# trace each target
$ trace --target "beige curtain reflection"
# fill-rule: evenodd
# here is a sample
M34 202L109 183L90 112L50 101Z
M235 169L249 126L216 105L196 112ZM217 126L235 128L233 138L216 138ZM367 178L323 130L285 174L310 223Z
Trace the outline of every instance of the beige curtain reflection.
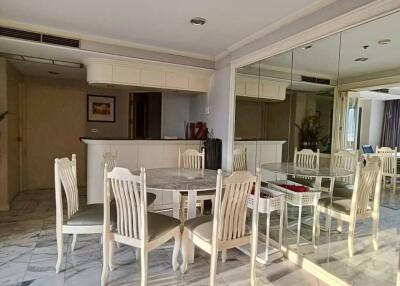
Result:
M340 150L346 149L346 130L347 110L348 96L348 92L340 92L335 96L334 107L334 124L333 143L332 154Z

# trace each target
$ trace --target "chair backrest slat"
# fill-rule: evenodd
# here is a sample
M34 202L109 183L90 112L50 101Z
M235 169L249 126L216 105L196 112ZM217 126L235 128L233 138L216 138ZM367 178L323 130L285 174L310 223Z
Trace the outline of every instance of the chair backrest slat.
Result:
M106 187L106 191L108 199L107 203L109 204L109 200L112 191L116 202L117 216L117 233L124 236L141 240L147 240L147 232L143 230L143 226L147 226L147 220L146 211L147 213L146 202L145 171L143 168L140 176L135 176L127 168L114 167L111 172L107 172L108 167L106 163L105 169L106 179L107 182Z
M303 149L299 151L298 150L296 146L294 156L294 164L296 167L308 169L318 169L319 167L319 158L320 152L318 148L317 152L315 152L310 149Z
M355 212L355 214L363 214L367 212L371 209L371 198L373 198L374 202L373 204L376 205L375 201L379 200L381 187L382 172L380 168L378 163L373 161L367 161L366 166L362 168L360 163L357 164L356 174L353 193L352 198L351 210Z
M379 157L381 161L381 166L382 172L384 176L392 176L397 174L397 148L396 146L393 150L389 147L383 147L379 148L377 145L376 149L376 153Z
M237 148L239 149L234 149L233 154L233 171L247 171L247 152L246 148Z
M197 150L192 149L188 149L182 152L179 148L178 167L178 168L195 169L200 169L204 170L205 166L205 152L203 148L202 152L198 152Z
M55 189L56 193L56 197L62 199L61 185L64 190L65 195L67 203L67 207L68 219L79 210L79 196L77 183L76 170L76 155L73 153L71 161L67 158L55 159L55 173L56 187ZM57 180L62 183L60 184L57 183ZM62 209L62 203L61 206Z
M219 228L218 233L218 241L227 241L243 237L246 231L246 221L247 201L253 187L260 187L259 178L259 171L257 176L252 175L249 171L236 171L231 176L222 179L222 183L224 186L224 192L222 195L222 186L217 186L216 200L220 200L215 205L221 207L214 212L214 221L218 221Z
M333 154L333 159L331 165L331 166L334 170L338 170L340 169L354 172L356 165L358 152L353 153L347 150L341 150ZM353 176L348 176L350 177L340 178L340 181L348 182L349 183L353 181Z

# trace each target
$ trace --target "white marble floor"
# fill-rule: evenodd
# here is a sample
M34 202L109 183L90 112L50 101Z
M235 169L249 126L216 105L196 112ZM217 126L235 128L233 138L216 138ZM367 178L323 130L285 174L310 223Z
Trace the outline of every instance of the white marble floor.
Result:
M55 274L56 250L55 223L55 215L53 190L41 190L20 193L15 199L9 212L0 212L0 285L5 286L51 285L99 285L101 272L101 252L98 235L83 235L78 237L76 250L71 253L70 246L71 238L66 239L66 253L61 274ZM171 248L154 250L149 256L149 285L209 285L209 257L204 253L197 251L194 265L190 265L187 274L183 275L179 272L173 272L171 265ZM281 259L268 266L257 265L257 285L325 285L313 276L285 259ZM249 262L248 257L233 249L228 254L228 260L224 265L219 261L217 281L219 285L249 285ZM116 258L117 268L111 273L109 285L139 285L140 279L139 274L140 267L134 257L134 251L130 248L124 246L117 250ZM85 196L81 197L81 203L85 204Z
M379 240L379 249L375 252L372 245L371 231L372 227L370 219L357 222L355 232L355 242L354 240L355 253L353 257L348 256L347 240L348 226L345 222L342 234L336 231L336 221L332 220L330 239L329 243L327 232L321 232L321 238L318 244L318 249L316 252L310 244L302 245L298 249L294 243L294 236L287 237L286 241L290 246L290 248L300 253L308 259L342 280L354 286L360 285L364 286L373 285L378 285L383 286L396 285L396 278L398 266L400 238L400 189L395 194L388 190L383 190L381 198L380 217L378 238ZM302 230L302 235L311 241L311 228L304 227Z

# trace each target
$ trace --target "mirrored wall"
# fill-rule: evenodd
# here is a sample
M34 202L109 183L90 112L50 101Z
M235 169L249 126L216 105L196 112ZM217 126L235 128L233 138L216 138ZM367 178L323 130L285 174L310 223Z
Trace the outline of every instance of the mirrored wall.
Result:
M352 212L351 206L360 205L360 191L354 192L355 170L358 162L362 168L368 159L373 158L377 147L400 148L400 32L400 13L395 13L381 18L240 68L236 70L235 105L235 137L233 162L236 154L246 153L246 168L252 172L261 167L263 187L268 188L277 182L281 185L300 185L320 193L317 197L312 197L309 204L291 203L285 204L282 241L284 248L295 252L341 280L352 285L395 285L398 266L399 254L396 247L400 240L400 189L393 190L394 178L385 180L379 195L374 194L379 190L373 186L367 191L369 200L363 213L359 210ZM307 149L318 155L318 170L325 170L326 177L317 176L311 170L308 176L297 176L292 166L296 164L295 152ZM342 211L350 217L351 212L355 228L352 249L349 248L349 223L334 216L322 213L315 217L316 205L323 205L327 209ZM335 161L341 150L354 157L354 165L346 176L339 176ZM268 235L275 246L279 245L280 213L275 211L270 217L270 231ZM267 215L260 214L260 239L265 239ZM380 220L375 245L373 241L374 225ZM316 221L320 224L319 239L315 232ZM303 189L294 187L294 192L303 192ZM344 187L341 191L337 191L339 185Z

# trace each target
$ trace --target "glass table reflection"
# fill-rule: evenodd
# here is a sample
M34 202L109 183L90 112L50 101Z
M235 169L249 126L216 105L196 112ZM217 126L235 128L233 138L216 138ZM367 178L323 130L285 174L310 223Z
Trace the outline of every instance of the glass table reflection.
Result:
M311 216L307 217L302 217L302 211L303 207L311 207L314 212L321 196L330 197L332 202L332 198L335 181L337 179L343 180L353 175L353 172L343 169L338 169L327 167L321 167L317 169L311 169L301 168L290 162L283 162L281 163L269 163L261 164L261 169L273 173L278 176L280 175L286 178L282 180L267 181L268 186L279 189L283 192L286 192L286 209L285 211L286 217L285 221L288 222L288 205L298 208L298 212L296 215L295 223L290 225L286 223L287 228L297 224L297 234L296 245L299 246L301 228L301 224L314 218ZM308 192L292 192L278 186L282 184L296 184L287 177L302 177L311 180L315 180L315 182ZM320 229L328 231L328 240L329 240L330 233L331 218L329 214L326 218L326 223L325 227ZM330 181L328 189L320 187L323 179ZM312 236L312 243L315 247L314 233Z

